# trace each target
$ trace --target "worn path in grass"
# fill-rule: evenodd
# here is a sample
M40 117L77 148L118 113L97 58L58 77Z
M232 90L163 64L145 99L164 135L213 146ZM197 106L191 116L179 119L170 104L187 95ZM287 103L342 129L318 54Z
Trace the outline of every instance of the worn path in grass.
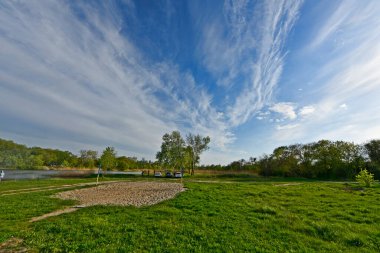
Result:
M98 183L94 182L84 183L72 184L68 184L57 186L36 187L30 188L26 188L14 190L2 191L0 194L0 196L5 196L10 195L21 194L39 192L49 191L66 189L69 188L74 188L78 187L89 186L114 183L119 181L108 181L106 182L100 182Z

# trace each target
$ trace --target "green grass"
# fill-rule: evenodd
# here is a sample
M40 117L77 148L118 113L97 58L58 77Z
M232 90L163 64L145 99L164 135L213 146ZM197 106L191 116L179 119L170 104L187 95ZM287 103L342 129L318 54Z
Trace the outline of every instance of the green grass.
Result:
M47 179L25 180L12 180L4 181L0 182L0 195L3 191L12 190L16 190L28 188L39 187L62 186L60 185L71 184L80 183L93 182L96 180L92 179L85 179L87 178L79 179L68 179L54 178L52 179Z
M353 184L298 181L299 185L277 186L281 184L291 184L292 180L284 182L275 181L267 182L231 182L233 178L220 178L213 183L188 182L185 178L186 192L181 193L177 198L163 202L157 205L144 208L99 206L81 209L76 212L54 217L31 224L25 222L30 218L73 204L69 202L48 197L54 192L32 193L1 197L1 205L6 207L0 215L2 222L0 233L0 242L12 236L23 238L25 246L33 250L43 252L315 252L380 252L380 188L378 184L372 188L363 189ZM45 182L56 183L53 179Z

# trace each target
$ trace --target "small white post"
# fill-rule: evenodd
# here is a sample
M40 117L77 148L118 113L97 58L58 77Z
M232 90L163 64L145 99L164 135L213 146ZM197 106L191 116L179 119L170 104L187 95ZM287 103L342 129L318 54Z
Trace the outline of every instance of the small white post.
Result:
M101 169L101 165L99 165L98 169L97 180L97 185L98 183L99 177Z

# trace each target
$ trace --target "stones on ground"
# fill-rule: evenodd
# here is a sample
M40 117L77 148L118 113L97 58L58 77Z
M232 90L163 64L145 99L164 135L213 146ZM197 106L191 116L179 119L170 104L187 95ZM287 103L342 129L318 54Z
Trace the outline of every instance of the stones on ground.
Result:
M184 191L182 184L178 183L156 182L120 182L118 183L106 184L95 187L80 189L70 191L60 192L54 196L63 199L70 199L79 201L79 206L108 205L113 205L128 206L130 205L138 207L142 206L153 205L165 200L173 198L180 192Z
M154 182L120 182L116 183L107 183L94 187L80 189L62 192L52 196L63 199L77 200L79 202L76 206L56 211L33 218L28 222L34 222L65 213L69 213L88 206L99 205L109 205L130 206L130 205L138 207L142 206L153 205L165 200L173 198L180 192L184 191L182 184L178 183Z

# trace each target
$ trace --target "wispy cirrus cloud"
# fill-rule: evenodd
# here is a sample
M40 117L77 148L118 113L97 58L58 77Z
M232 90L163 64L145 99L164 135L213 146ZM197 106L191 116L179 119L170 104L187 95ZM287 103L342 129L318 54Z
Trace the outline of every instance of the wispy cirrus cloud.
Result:
M304 117L311 115L316 111L314 110L316 110L314 106L310 105L302 107L299 111L299 115L300 115Z
M218 84L235 98L229 99L226 114L227 120L232 127L238 126L248 121L258 111L264 106L271 103L273 93L277 85L283 69L285 53L283 47L289 33L297 19L302 1L267 1L263 2L237 1L226 1L223 8L224 19L211 17L203 32L201 51L201 58L205 66L214 76ZM228 29L224 29L223 22Z
M182 72L171 62L153 62L122 32L124 24L117 7L112 4L100 3L93 4L84 2L43 1L9 2L0 3L0 108L1 115L14 123L20 121L27 123L24 127L20 126L15 130L14 126L3 121L1 132L16 136L27 133L34 135L36 139L54 137L49 146L57 148L58 143L83 142L83 146L97 147L99 151L106 145L113 145L126 154L153 157L161 142L161 137L164 133L177 129L211 135L216 147L222 147L231 141L232 136L217 111L212 107L210 95L195 83L191 73ZM127 4L127 11L133 12L133 5ZM28 129L33 124L37 130L31 133Z
M283 44L297 17L301 1L289 1L257 3L246 1L226 1L222 7L224 15L218 17L224 20L220 27L218 18L194 28L203 31L197 45L201 52L200 59L226 96L236 87L236 91L226 104L215 102L215 95L198 82L191 71L182 68L170 59L154 60L130 37L128 19L138 23L135 4L131 1L117 2L83 2L41 1L13 2L0 3L0 82L0 114L8 119L1 124L2 132L19 137L25 133L30 133L29 139L45 138L44 143L54 136L49 145L55 147L60 143L85 143L88 147L101 149L106 145L112 145L126 153L130 152L134 155L152 157L159 147L163 133L176 129L186 132L195 132L210 136L213 141L212 145L222 153L235 139L233 128L247 122L264 105L270 101L283 67ZM173 5L167 11L167 24L173 15ZM18 126L14 128L15 122L24 122ZM27 131L32 126L35 131Z
M28 1L24 2L8 1L0 3L0 121L1 133L7 136L28 139L34 145L41 143L53 147L77 147L103 149L105 145L115 146L120 153L152 159L160 144L162 135L175 129L209 135L212 140L212 150L205 157L208 163L218 161L224 163L248 154L249 146L266 146L269 141L275 146L292 142L305 142L323 138L341 138L356 140L380 136L380 126L378 95L380 91L380 45L379 19L380 5L377 1L335 1L332 5L322 2L313 7L300 1L227 1L223 3L212 1L191 1L186 4L156 1L158 9L136 1ZM192 17L185 16L190 9ZM259 141L262 145L251 145Z
M380 74L377 69L380 65L380 32L378 28L380 24L378 16L380 5L377 1L344 1L339 3L335 11L333 11L330 17L318 23L318 31L311 44L306 46L308 52L305 58L316 54L323 60L323 64L315 71L315 75L311 80L318 84L313 95L318 98L311 108L305 106L300 111L300 115L310 111L310 116L302 118L294 123L301 123L295 128L283 129L273 136L287 142L309 139L316 140L324 138L331 139L339 139L362 142L375 138L380 138L380 118L376 112L380 110L378 99L380 92Z
M295 111L296 105L293 103L286 102L288 103L283 102L281 103L279 103L275 104L268 109L271 111L280 114L282 118L287 119L293 120L297 118L297 115Z

